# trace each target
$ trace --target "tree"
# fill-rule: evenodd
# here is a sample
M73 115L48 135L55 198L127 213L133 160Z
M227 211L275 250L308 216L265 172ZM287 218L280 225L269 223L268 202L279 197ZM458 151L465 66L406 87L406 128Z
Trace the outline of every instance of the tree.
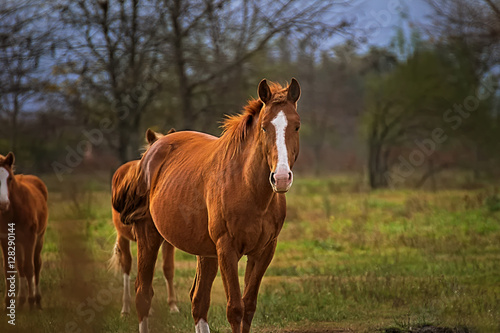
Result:
M500 63L500 0L476 0L472 1L458 0L454 1L448 0L426 0L433 9L432 23L425 27L429 36L440 44L446 44L468 64L472 73L469 78L478 87L487 81L494 83L488 85L492 95L498 94L499 80L498 64ZM496 143L500 141L499 135L500 121L498 115L498 95L495 108L495 100L482 101L483 105L490 103L488 114L477 116L467 122L467 124L474 124L475 128L465 127L463 132L475 152L475 157L469 167L473 169L475 177L479 177L480 171L486 171L484 166L488 165L491 160L496 158L499 147Z
M427 27L428 34L436 40L446 40L449 44L462 43L472 52L476 54L475 59L475 64L478 70L484 71L496 65L500 62L500 1L496 0L476 0L472 1L462 0L426 0L434 11L432 24Z
M370 184L372 188L381 188L401 182L403 178L408 176L390 172L392 167L404 160L414 168L422 165L425 161L444 142L436 142L428 143L429 147L427 154L415 153L423 146L422 141L428 142L437 135L436 129L442 134L446 118L446 110L450 108L455 104L463 101L464 97L473 94L478 85L469 79L471 70L463 66L456 54L451 54L448 49L444 49L430 45L422 45L414 50L408 58L394 65L394 69L380 73L374 73L368 77L364 123L368 146L368 167ZM404 151L409 151L409 159L402 155L394 153L398 149Z
M87 0L69 1L63 0L53 4L59 14L59 19L62 24L60 61L56 68L56 72L69 78L76 76L76 80L67 80L66 85L72 86L71 91L78 94L77 100L83 100L85 105L79 107L88 113L82 116L85 122L91 123L93 118L106 117L117 125L117 141L112 137L108 138L117 151L119 159L123 162L135 158L140 141L138 132L143 112L153 101L163 84L162 69L165 62L157 34L160 17L151 2L136 0L113 1L103 0L93 1ZM91 114L98 109L100 114Z
M256 0L250 1L208 0L201 3L187 0L166 1L167 21L164 25L165 39L169 44L178 84L178 96L180 110L183 116L180 128L195 126L203 107L200 102L196 105L196 95L211 96L210 92L224 96L226 87L232 85L241 88L242 74L246 63L271 43L283 36L292 35L296 40L303 36L320 38L344 31L348 24L341 19L326 20L325 13L340 2L334 1L312 1L290 0L284 2ZM292 39L286 42L296 46Z
M200 126L199 118L214 102L225 104L233 99L225 88L229 86L240 87L246 85L244 73L245 64L278 36L292 32L297 35L313 34L318 37L331 35L346 28L347 24L340 19L331 21L325 20L325 14L337 1L316 1L289 0L285 2L213 0L198 1L184 0L127 0L119 1L97 0L60 1L54 3L66 32L62 38L65 42L60 63L56 72L68 78L77 78L64 83L72 93L76 92L77 109L84 110L82 120L87 121L106 116L116 121L118 138L116 146L120 160L125 161L136 156L135 152L139 145L139 131L144 114L157 102L167 97L171 99L171 109L163 111L169 119L176 119L175 126L181 129ZM216 116L227 110L222 107ZM243 89L232 89L236 94Z
M5 1L0 4L0 53L0 117L6 117L9 126L2 126L9 132L10 150L18 151L18 140L19 124L22 113L29 110L36 111L41 99L41 93L48 82L43 72L43 61L50 53L52 45L50 20L48 20L47 7L42 1L32 0L24 1Z

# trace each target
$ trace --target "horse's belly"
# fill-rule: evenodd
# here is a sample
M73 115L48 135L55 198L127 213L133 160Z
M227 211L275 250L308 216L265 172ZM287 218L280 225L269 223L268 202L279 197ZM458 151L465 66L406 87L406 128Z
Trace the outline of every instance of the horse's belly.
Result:
M150 210L155 226L164 239L165 239L175 247L190 254L204 256L216 256L216 248L209 235L208 230L208 221L206 211L195 209L193 207L181 204L177 205L156 205L152 204Z

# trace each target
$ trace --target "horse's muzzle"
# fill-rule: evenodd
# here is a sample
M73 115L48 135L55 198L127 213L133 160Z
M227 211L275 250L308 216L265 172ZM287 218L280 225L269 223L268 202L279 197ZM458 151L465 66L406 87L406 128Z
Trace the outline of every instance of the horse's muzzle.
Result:
M270 177L270 182L274 192L279 193L286 193L290 188L293 182L293 174L292 170L287 172L271 172Z

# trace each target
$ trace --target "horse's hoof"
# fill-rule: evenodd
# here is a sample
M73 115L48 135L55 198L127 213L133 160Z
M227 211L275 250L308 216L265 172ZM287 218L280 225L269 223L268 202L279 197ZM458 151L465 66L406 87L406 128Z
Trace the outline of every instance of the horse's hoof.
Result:
M170 313L178 313L180 312L177 306L178 305L171 305L170 308Z
M121 312L121 317L124 318L128 318L129 314L129 312Z

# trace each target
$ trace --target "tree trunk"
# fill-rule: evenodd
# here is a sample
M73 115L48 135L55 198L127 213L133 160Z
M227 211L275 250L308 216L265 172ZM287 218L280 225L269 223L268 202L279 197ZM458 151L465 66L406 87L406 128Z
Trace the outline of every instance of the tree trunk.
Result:
M189 85L189 82L186 71L186 61L184 57L183 33L181 23L181 13L180 15L181 7L180 0L176 0L171 13L171 17L174 33L173 41L175 66L178 78L179 88L178 86L178 91L180 103L180 110L182 113L182 123L180 127L184 129L187 129L193 126L194 120L191 103L192 91Z
M120 160L120 164L123 164L130 160L129 152L130 140L130 132L129 127L126 121L121 121L120 123L118 143L118 149L117 147L119 162Z
M18 126L19 104L19 97L16 92L14 97L12 115L11 142L11 151L15 153L16 151L17 153L17 148L18 142L17 144L18 134Z
M382 144L378 142L373 141L369 143L369 154L368 163L369 181L371 189L388 188L388 181L386 177L388 171L387 158L388 153L383 154L382 149Z

